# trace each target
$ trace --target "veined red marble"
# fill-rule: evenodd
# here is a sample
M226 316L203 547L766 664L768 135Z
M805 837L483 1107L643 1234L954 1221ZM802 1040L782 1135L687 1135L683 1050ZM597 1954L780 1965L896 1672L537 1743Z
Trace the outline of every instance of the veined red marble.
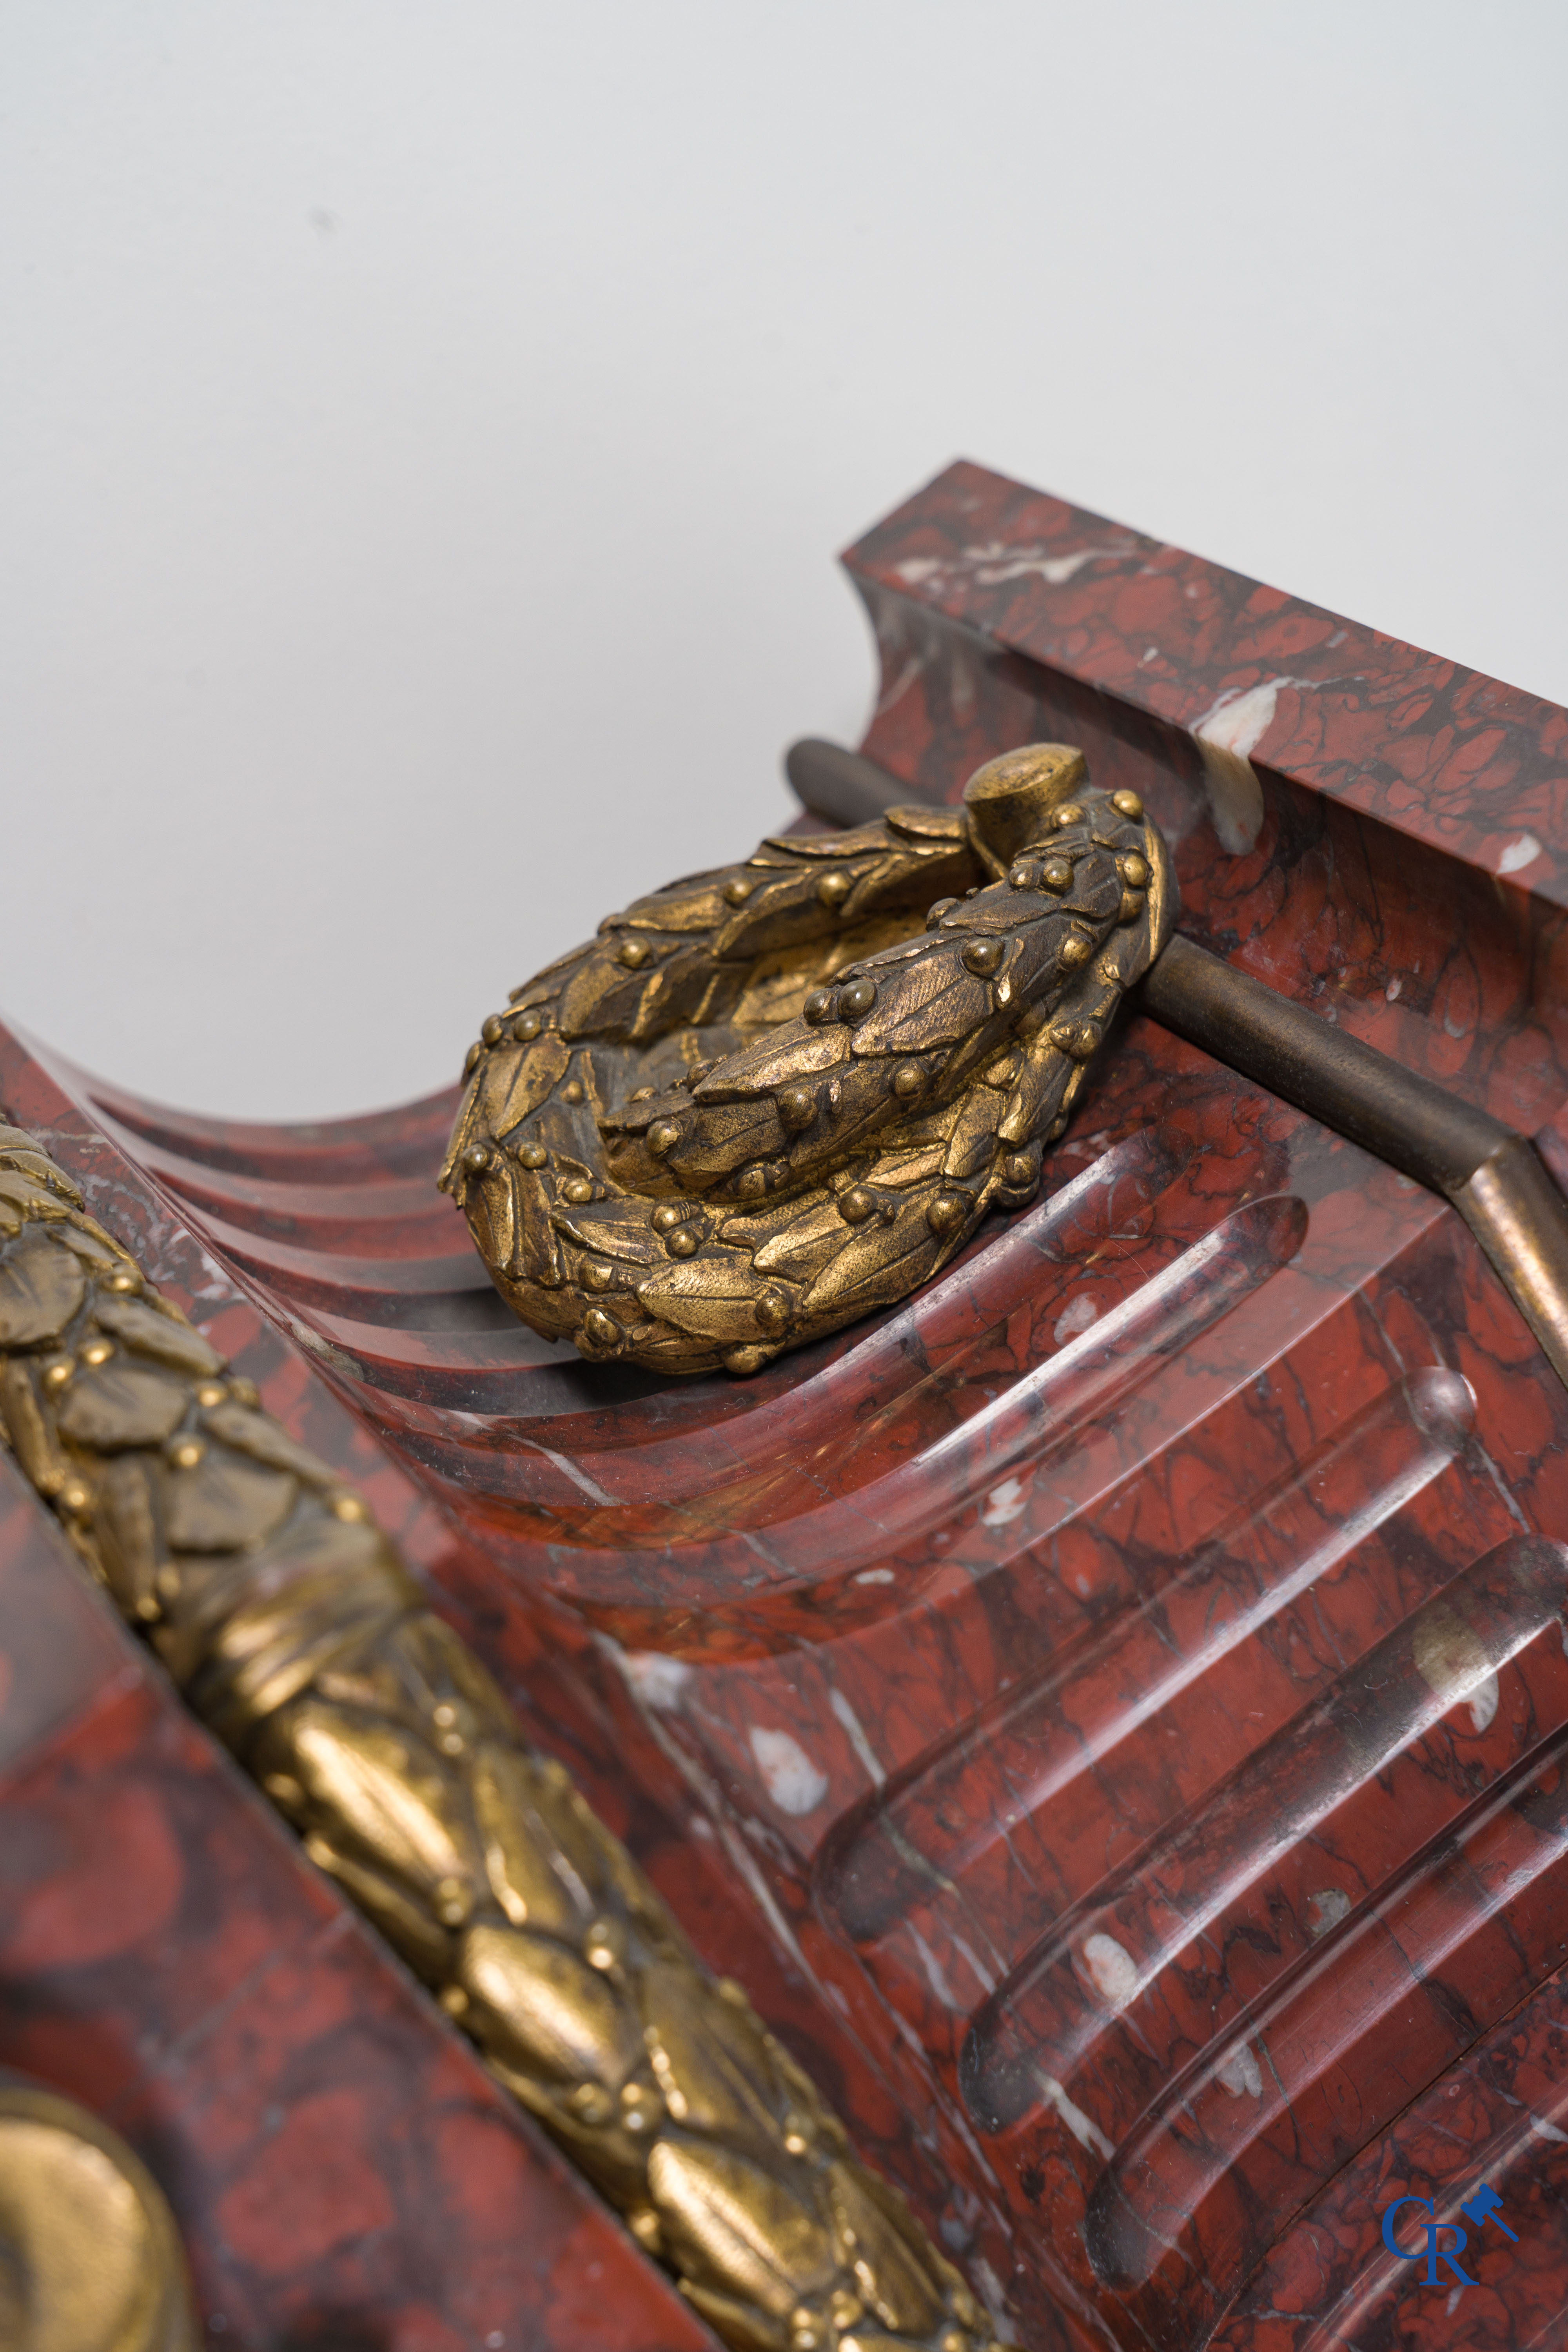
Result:
M374 1938L362 1928L87 1585L52 1522L8 1462L0 1459L0 2060L79 2098L132 2142L169 2195L182 2228L208 2339L255 2352L374 2345L389 2352L614 2346L616 2352L713 2352L712 2337Z
M1568 2240L1558 2221L1568 2103L1561 1972L1568 1959L1568 1399L1462 1223L1441 1202L1139 1016L1111 1044L1034 1208L990 1227L959 1263L904 1307L738 1382L658 1381L584 1363L513 1326L433 1180L453 1097L334 1127L251 1129L154 1110L5 1043L0 1093L300 1435L364 1486L548 1745L567 1758L719 1967L732 1970L1027 2346L1324 2352L1331 2344L1545 2347L1568 2298ZM1097 782L1141 791L1176 846L1184 929L1517 1126L1567 1175L1568 720L1561 711L970 466L956 466L869 535L848 559L876 620L884 673L867 751L916 789L946 799L996 750L1042 736L1083 743ZM310 1917L270 1960L331 2010L344 1954L405 2021L373 2065L357 2021L277 2099L280 2116L188 2210L253 2270L300 2148L456 2068L482 2116L462 2147L510 2131L520 2198L570 2195L446 2029L409 1998L191 1734L157 1717L167 1762L118 1776L116 1800L179 1808L184 1788L221 1788ZM79 1673L46 1600L19 1678L39 1742L154 1735L122 1637ZM1447 2213L1484 2178L1502 2191L1518 2247L1497 2236L1456 2305L1382 2247L1378 2214L1411 2185ZM408 2156L370 2137L341 2193L355 2245L397 2212ZM256 1906L206 1846L149 1829L198 1859L170 1881L242 1942ZM696 2341L659 2280L610 2231L638 2342ZM196 2088L163 2110L198 2167L219 2124ZM465 2336L450 2283L418 2304Z

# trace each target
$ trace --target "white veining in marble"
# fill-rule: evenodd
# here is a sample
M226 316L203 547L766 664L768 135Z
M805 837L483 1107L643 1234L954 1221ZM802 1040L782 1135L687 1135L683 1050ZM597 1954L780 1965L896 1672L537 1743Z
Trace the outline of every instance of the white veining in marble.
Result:
M827 1775L814 1764L799 1742L789 1732L752 1726L749 1734L750 1742L771 1800L784 1811L798 1817L813 1811L824 1801L829 1785Z
M668 1710L679 1707L694 1670L686 1663L660 1653L620 1653L616 1654L618 1664L637 1697L648 1706Z
M1115 2153L1112 2143L1089 2116L1074 2103L1058 2079L1038 2071L1036 2078L1044 2097L1082 2146L1093 2149L1108 2161Z
M1023 1479L1013 1477L1005 1480L989 1493L981 1513L981 1524L988 1528L1008 1524L1021 1515L1026 1506L1026 1485Z
M1062 1346L1089 1328L1097 1320L1099 1310L1093 1299L1086 1292L1071 1301L1058 1318L1054 1328L1054 1336L1058 1345Z
M1082 1947L1084 1959L1093 1981L1105 2001L1115 2010L1122 2007L1132 1999L1138 1989L1138 1969L1131 1956L1118 1940L1101 1932L1089 1935Z
M1499 874L1507 875L1521 871L1534 863L1542 855L1542 847L1536 836L1527 831L1521 833L1504 845L1498 857Z
M1314 1938L1321 1937L1346 1916L1352 1907L1350 1895L1337 1886L1313 1892L1309 1897L1309 1906L1306 1923L1309 1935Z
M1228 2058L1215 2069L1216 2077L1233 2097L1247 2095L1261 2100L1263 2087L1261 2071L1256 2055L1248 2043L1242 2042L1234 2049Z
M1275 720L1279 688L1293 681L1272 677L1242 693L1228 689L1191 729L1202 756L1215 829L1223 848L1232 855L1243 855L1254 848L1262 826L1264 813L1262 792L1249 757Z
M841 1690L836 1687L830 1693L830 1705L835 1715L844 1728L861 1763L874 1784L880 1787L886 1780L886 1773L850 1702Z

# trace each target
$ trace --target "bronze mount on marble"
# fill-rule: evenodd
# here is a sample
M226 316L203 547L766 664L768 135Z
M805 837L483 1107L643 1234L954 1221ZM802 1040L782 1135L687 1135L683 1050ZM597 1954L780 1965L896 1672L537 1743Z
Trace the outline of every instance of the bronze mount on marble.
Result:
M194 2352L200 2339L181 2242L167 2200L128 2144L79 2105L23 2077L0 2071L0 2343L10 2352Z
M952 1259L993 1207L1020 1208L1038 1189L1044 1147L1059 1135L1121 1000L1161 950L1173 918L1174 886L1165 845L1135 793L1094 792L1077 749L1037 743L992 760L969 781L961 808L896 805L847 834L768 838L748 860L679 881L605 919L595 940L547 968L485 1022L440 1182L458 1198L496 1285L521 1318L548 1338L574 1339L584 1355L672 1373L753 1372L775 1355L900 1300Z
M767 838L746 862L685 878L605 919L596 937L518 989L468 1052L465 1093L439 1182L458 1199L497 1287L525 1323L584 1353L668 1373L753 1372L776 1355L901 1300L948 1262L992 1211L1026 1205L1125 995L1135 989L1141 1009L1451 1201L1471 1228L1562 1379L1568 1382L1568 1210L1528 1139L1172 931L1178 896L1167 847L1135 793L1093 791L1079 749L1042 742L1003 753L971 776L959 808L912 802L861 755L808 741L791 751L788 772L805 803L849 831Z
M562 1763L529 1749L491 1676L430 1604L360 1496L262 1410L257 1393L147 1281L136 1261L85 1211L79 1189L26 1131L0 1124L0 1442L55 1512L78 1558L154 1649L197 1714L225 1740L332 1875L476 2043L495 2074L625 2217L638 2243L670 2267L693 2306L741 2352L997 2352L986 2314L895 2192L858 2161L842 2125L731 1981L709 1976L651 1883L587 1806ZM177 2253L160 2259L159 2205L72 2339L24 2339L27 2352L182 2352ZM18 2239L59 2268L68 2256L21 2194L18 2125L0 2099L0 2325L5 2322L7 2197L23 2212ZM78 2171L109 2161L72 2145Z

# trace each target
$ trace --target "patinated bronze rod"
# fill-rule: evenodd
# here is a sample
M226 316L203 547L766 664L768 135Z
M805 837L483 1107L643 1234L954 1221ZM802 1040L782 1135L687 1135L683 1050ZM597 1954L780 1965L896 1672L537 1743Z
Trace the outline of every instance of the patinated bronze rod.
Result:
M808 738L795 742L784 755L787 780L804 807L826 820L850 829L876 819L889 807L926 798L862 755L824 739Z
M1179 934L1172 938L1141 986L1142 1008L1159 1022L1426 1186L1452 1198L1482 1164L1516 1138L1514 1130Z
M1177 933L1168 940L1136 990L1137 1002L1151 1017L1449 1201L1468 1224L1559 1375L1568 1385L1568 1202L1527 1138ZM805 808L840 824L859 824L911 794L909 787L861 755L816 738L792 745L784 762L789 782Z
M1140 986L1142 1008L1166 1026L1449 1201L1465 1219L1561 1378L1568 1384L1568 1203L1527 1138L1177 934L1171 939Z

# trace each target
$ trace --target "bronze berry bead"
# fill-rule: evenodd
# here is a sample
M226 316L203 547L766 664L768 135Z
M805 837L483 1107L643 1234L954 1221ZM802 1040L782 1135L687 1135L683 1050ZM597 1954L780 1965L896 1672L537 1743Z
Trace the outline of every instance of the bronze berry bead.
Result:
M537 1009L530 1009L516 1017L512 1024L512 1035L518 1043L527 1044L539 1035L542 1025L542 1017Z
M634 937L624 940L618 950L618 961L624 967L636 971L647 963L653 952L646 940Z
M659 1119L652 1122L647 1130L647 1138L648 1149L657 1156L663 1157L670 1151L679 1139L680 1130L676 1123L668 1119Z
M947 913L961 902L956 897L949 896L934 902L928 910L926 918L926 928L931 929L937 927Z
M868 978L863 977L852 982L841 991L838 1001L839 1018L847 1020L859 1017L869 1012L877 999L877 983Z
M770 1288L762 1292L755 1300L753 1311L757 1325L766 1332L776 1333L785 1327L789 1319L789 1301L783 1292Z
M682 1223L682 1213L674 1203L661 1202L653 1210L651 1222L655 1230L661 1233L668 1233Z
M481 1042L477 1040L468 1047L463 1065L463 1076L465 1080L471 1075L475 1067L482 1057L485 1049Z
M1080 805L1071 803L1063 804L1055 811L1053 823L1058 829L1062 829L1083 822L1084 811Z
M833 1003L832 991L819 988L806 996L802 1008L803 1018L811 1025L820 1025L831 1017Z
M1041 871L1041 878L1045 887L1054 893L1058 894L1070 888L1073 879L1073 867L1070 861L1058 856L1048 859Z
M561 1197L571 1204L582 1204L593 1200L593 1184L586 1177L573 1176L561 1184Z
M587 1310L583 1319L582 1333L594 1348L601 1350L617 1346L621 1335L621 1328L615 1318L601 1308L594 1307Z
M535 1170L544 1167L548 1159L548 1152L542 1145L536 1141L530 1141L523 1144L517 1152L518 1160L523 1169Z
M1117 921L1121 924L1128 924L1137 919L1143 911L1144 902L1141 894L1129 889L1124 889L1118 911Z
M678 1225L668 1234L665 1244L672 1256L682 1259L689 1258L696 1254L699 1244L698 1237L688 1225Z
M927 1210L927 1222L932 1232L942 1238L959 1229L965 1220L971 1206L968 1197L961 1192L939 1192L931 1202Z
M504 1024L500 1016L492 1013L482 1023L480 1034L481 1042L487 1047L494 1047L500 1041L504 1033Z
M863 1186L857 1185L849 1188L838 1196L837 1205L839 1213L845 1222L854 1224L861 1223L873 1213L877 1203L870 1192Z
M999 970L1006 952L1006 942L996 936L969 940L962 951L962 961L970 971L982 978L990 978Z
M816 893L819 901L830 910L837 911L847 898L853 887L851 877L842 872L833 871L823 876L817 883Z
M743 904L752 894L752 882L745 876L734 876L723 887L722 896L729 904L737 907Z
M493 1154L490 1148L486 1142L477 1141L467 1146L462 1155L464 1166L476 1172L481 1172L490 1166Z
M1068 936L1058 950L1058 963L1065 970L1075 970L1081 967L1089 958L1093 951L1091 942L1081 935L1074 933Z
M924 1085L926 1074L922 1064L914 1059L899 1064L893 1072L891 1081L892 1092L901 1099L908 1100L920 1093Z
M1122 790L1111 794L1111 805L1124 817L1134 822L1141 821L1144 813L1143 804L1139 795L1131 791Z
M811 1088L797 1086L782 1089L774 1100L782 1121L787 1129L799 1130L812 1124L817 1114L816 1097Z
M1129 853L1119 861L1121 877L1125 883L1133 889L1141 890L1147 887L1149 879L1149 867L1144 858L1137 853Z

